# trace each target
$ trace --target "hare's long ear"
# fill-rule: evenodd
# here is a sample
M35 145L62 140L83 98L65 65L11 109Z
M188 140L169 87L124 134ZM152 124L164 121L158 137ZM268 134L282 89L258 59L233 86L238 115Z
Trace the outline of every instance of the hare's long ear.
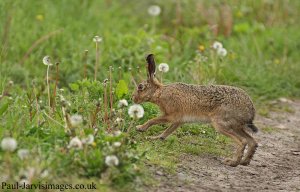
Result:
M146 58L146 59L148 66L148 79L153 80L154 78L156 68L155 63L154 56L153 54L149 54Z

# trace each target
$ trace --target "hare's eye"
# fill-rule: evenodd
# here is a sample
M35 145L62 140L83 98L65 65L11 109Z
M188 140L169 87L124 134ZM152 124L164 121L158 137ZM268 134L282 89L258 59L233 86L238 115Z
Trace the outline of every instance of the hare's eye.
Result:
M139 92L140 91L144 90L144 88L145 88L143 84L139 84L138 87Z

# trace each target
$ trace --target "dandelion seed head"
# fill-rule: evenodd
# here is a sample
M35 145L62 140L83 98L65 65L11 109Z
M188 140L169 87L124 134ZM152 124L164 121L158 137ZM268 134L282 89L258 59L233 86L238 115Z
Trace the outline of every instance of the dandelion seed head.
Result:
M82 139L82 143L85 144L92 145L90 144L94 143L94 136L91 134L90 133L87 137Z
M7 83L11 86L14 85L14 81L11 80Z
M97 43L102 42L102 38L98 36L95 36L93 39L94 42Z
M16 150L17 146L17 142L14 138L8 137L4 138L3 139L1 142L1 146L2 150L12 152Z
M105 164L110 167L117 166L119 165L119 159L116 157L118 156L112 155L108 156L106 156L105 160Z
M20 184L26 186L30 184L29 180L24 178L25 179L21 179L19 182Z
M128 106L128 103L126 99L121 99L123 100L120 100L118 104L118 108L122 108Z
M217 50L221 48L223 48L223 47L222 43L221 43L217 41L215 41L212 46L213 49Z
M26 159L29 155L29 150L27 149L19 149L17 153L19 158L22 160Z
M217 54L222 57L225 57L227 54L227 50L225 48L221 48L217 50Z
M114 148L115 146L116 148L121 146L121 142L114 142L113 144Z
M150 16L154 16L154 17L159 15L161 12L161 8L157 5L153 5L148 8L148 13Z
M144 110L142 106L138 104L133 104L135 105L130 106L128 110L128 113L131 118L137 119L142 118L144 114Z
M104 79L103 84L105 85L110 81L107 79L108 78Z
M160 63L158 67L159 71L160 71L164 73L168 72L169 70L169 65L166 63L161 63L161 65Z
M115 136L119 136L123 133L119 130L116 131L112 134Z
M118 117L115 121L116 123L120 123L124 121L124 119Z
M43 63L48 66L51 66L52 65L51 61L50 56L45 56L43 59Z
M73 148L82 149L82 144L81 140L77 137L75 137L71 139L69 144L68 147L69 148Z
M73 127L78 127L83 121L83 117L81 115L75 114L76 115L72 115L70 118L70 122Z
M40 175L41 178L45 178L49 176L49 171L46 169L42 171Z

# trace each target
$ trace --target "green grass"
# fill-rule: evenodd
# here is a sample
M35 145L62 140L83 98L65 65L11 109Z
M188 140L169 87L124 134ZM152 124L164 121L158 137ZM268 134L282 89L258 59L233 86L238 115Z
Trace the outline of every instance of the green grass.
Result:
M228 156L230 152L231 146L230 139L226 137L215 132L215 131L211 126L203 125L200 126L195 124L186 124L177 130L174 134L169 136L165 141L156 141L148 140L146 137L160 134L164 128L157 126L151 128L148 132L144 133L137 134L136 140L140 140L140 144L138 148L141 152L146 150L146 160L151 164L153 164L163 168L171 173L175 171L177 163L179 163L180 156L185 154L196 155L208 154L218 156Z
M262 132L267 133L271 133L279 131L278 128L270 127L262 127L261 130Z
M145 170L143 163L153 164L173 172L176 168L180 155L188 154L193 155L211 154L217 156L226 156L230 154L231 143L229 139L216 133L210 126L193 124L184 126L179 129L165 141L150 141L144 138L150 135L156 135L167 126L156 126L146 133L137 133L133 130L134 126L158 115L158 108L148 103L144 104L145 115L142 119L134 121L129 118L125 108L112 117L112 122L119 114L125 120L125 124L113 125L125 131L131 125L132 133L123 135L119 138L112 137L104 132L107 126L104 122L104 90L102 82L109 77L109 66L113 66L112 77L112 89L126 93L122 97L129 101L135 85L131 82L132 75L138 81L146 78L144 56L149 53L155 53L157 63L169 63L170 71L163 75L163 83L179 81L197 84L224 84L237 86L246 90L252 97L260 115L268 115L270 110L292 112L290 108L284 105L270 105L269 101L281 97L300 98L300 61L298 52L300 35L299 15L300 1L283 1L246 0L238 2L234 0L224 2L220 0L210 1L191 0L174 2L170 0L160 1L129 1L95 0L85 1L53 0L37 1L31 0L17 1L1 0L0 5L0 92L0 139L8 136L17 138L19 148L30 149L30 157L24 161L20 160L16 152L10 154L0 149L1 173L11 182L19 180L21 171L31 166L38 170L51 169L50 176L42 180L49 182L87 182L94 180L106 191L117 190L130 191ZM56 102L54 115L48 107L48 98L46 86L46 66L41 62L45 55L50 55L53 62L60 62L58 88L64 88L58 94L63 95L71 104L67 109L67 113L83 115L84 120L82 126L74 131L81 139L94 132L95 127L99 129L99 133L95 133L95 147L89 146L80 151L69 150L70 135L64 132L65 123L60 96L50 98ZM220 25L218 35L213 34L209 23L222 20L217 15L230 6L234 21L232 26ZM103 37L100 47L100 64L97 81L93 81L95 58L95 44L92 40L95 35ZM210 47L215 40L222 42L228 53L226 57L220 58ZM111 153L120 157L120 166L111 168L105 165L104 158ZM147 10L151 4L158 4L163 12L155 18L148 15ZM51 93L53 93L56 75L55 65L50 70ZM84 50L88 50L87 65L87 80L83 80L85 63ZM123 142L120 150L112 150L110 145L117 141ZM117 109L118 99L114 94L113 108ZM38 173L32 178L32 182L40 182ZM92 120L98 104L101 111ZM232 33L228 36L222 34L228 29L232 29ZM266 132L273 132L273 128L262 128ZM119 80L124 80L126 86L118 84ZM204 50L198 51L200 44ZM9 81L13 81L15 85L9 85ZM200 60L206 57L206 61Z

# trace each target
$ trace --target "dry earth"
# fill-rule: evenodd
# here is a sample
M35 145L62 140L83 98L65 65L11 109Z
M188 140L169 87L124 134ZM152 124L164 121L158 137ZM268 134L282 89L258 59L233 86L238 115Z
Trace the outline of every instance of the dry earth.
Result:
M158 181L158 186L148 186L143 189L146 191L169 192L180 191L189 191L193 192L210 191L266 191L300 191L300 101L292 101L283 99L276 104L283 105L288 105L294 111L293 113L283 112L270 112L269 117L257 117L255 122L258 127L266 129L263 129L253 136L258 140L259 146L253 159L249 166L245 166L231 167L223 165L220 158L207 155L198 156L194 155L184 154L180 157L180 165L178 166L175 174L170 174L157 167L152 171Z

